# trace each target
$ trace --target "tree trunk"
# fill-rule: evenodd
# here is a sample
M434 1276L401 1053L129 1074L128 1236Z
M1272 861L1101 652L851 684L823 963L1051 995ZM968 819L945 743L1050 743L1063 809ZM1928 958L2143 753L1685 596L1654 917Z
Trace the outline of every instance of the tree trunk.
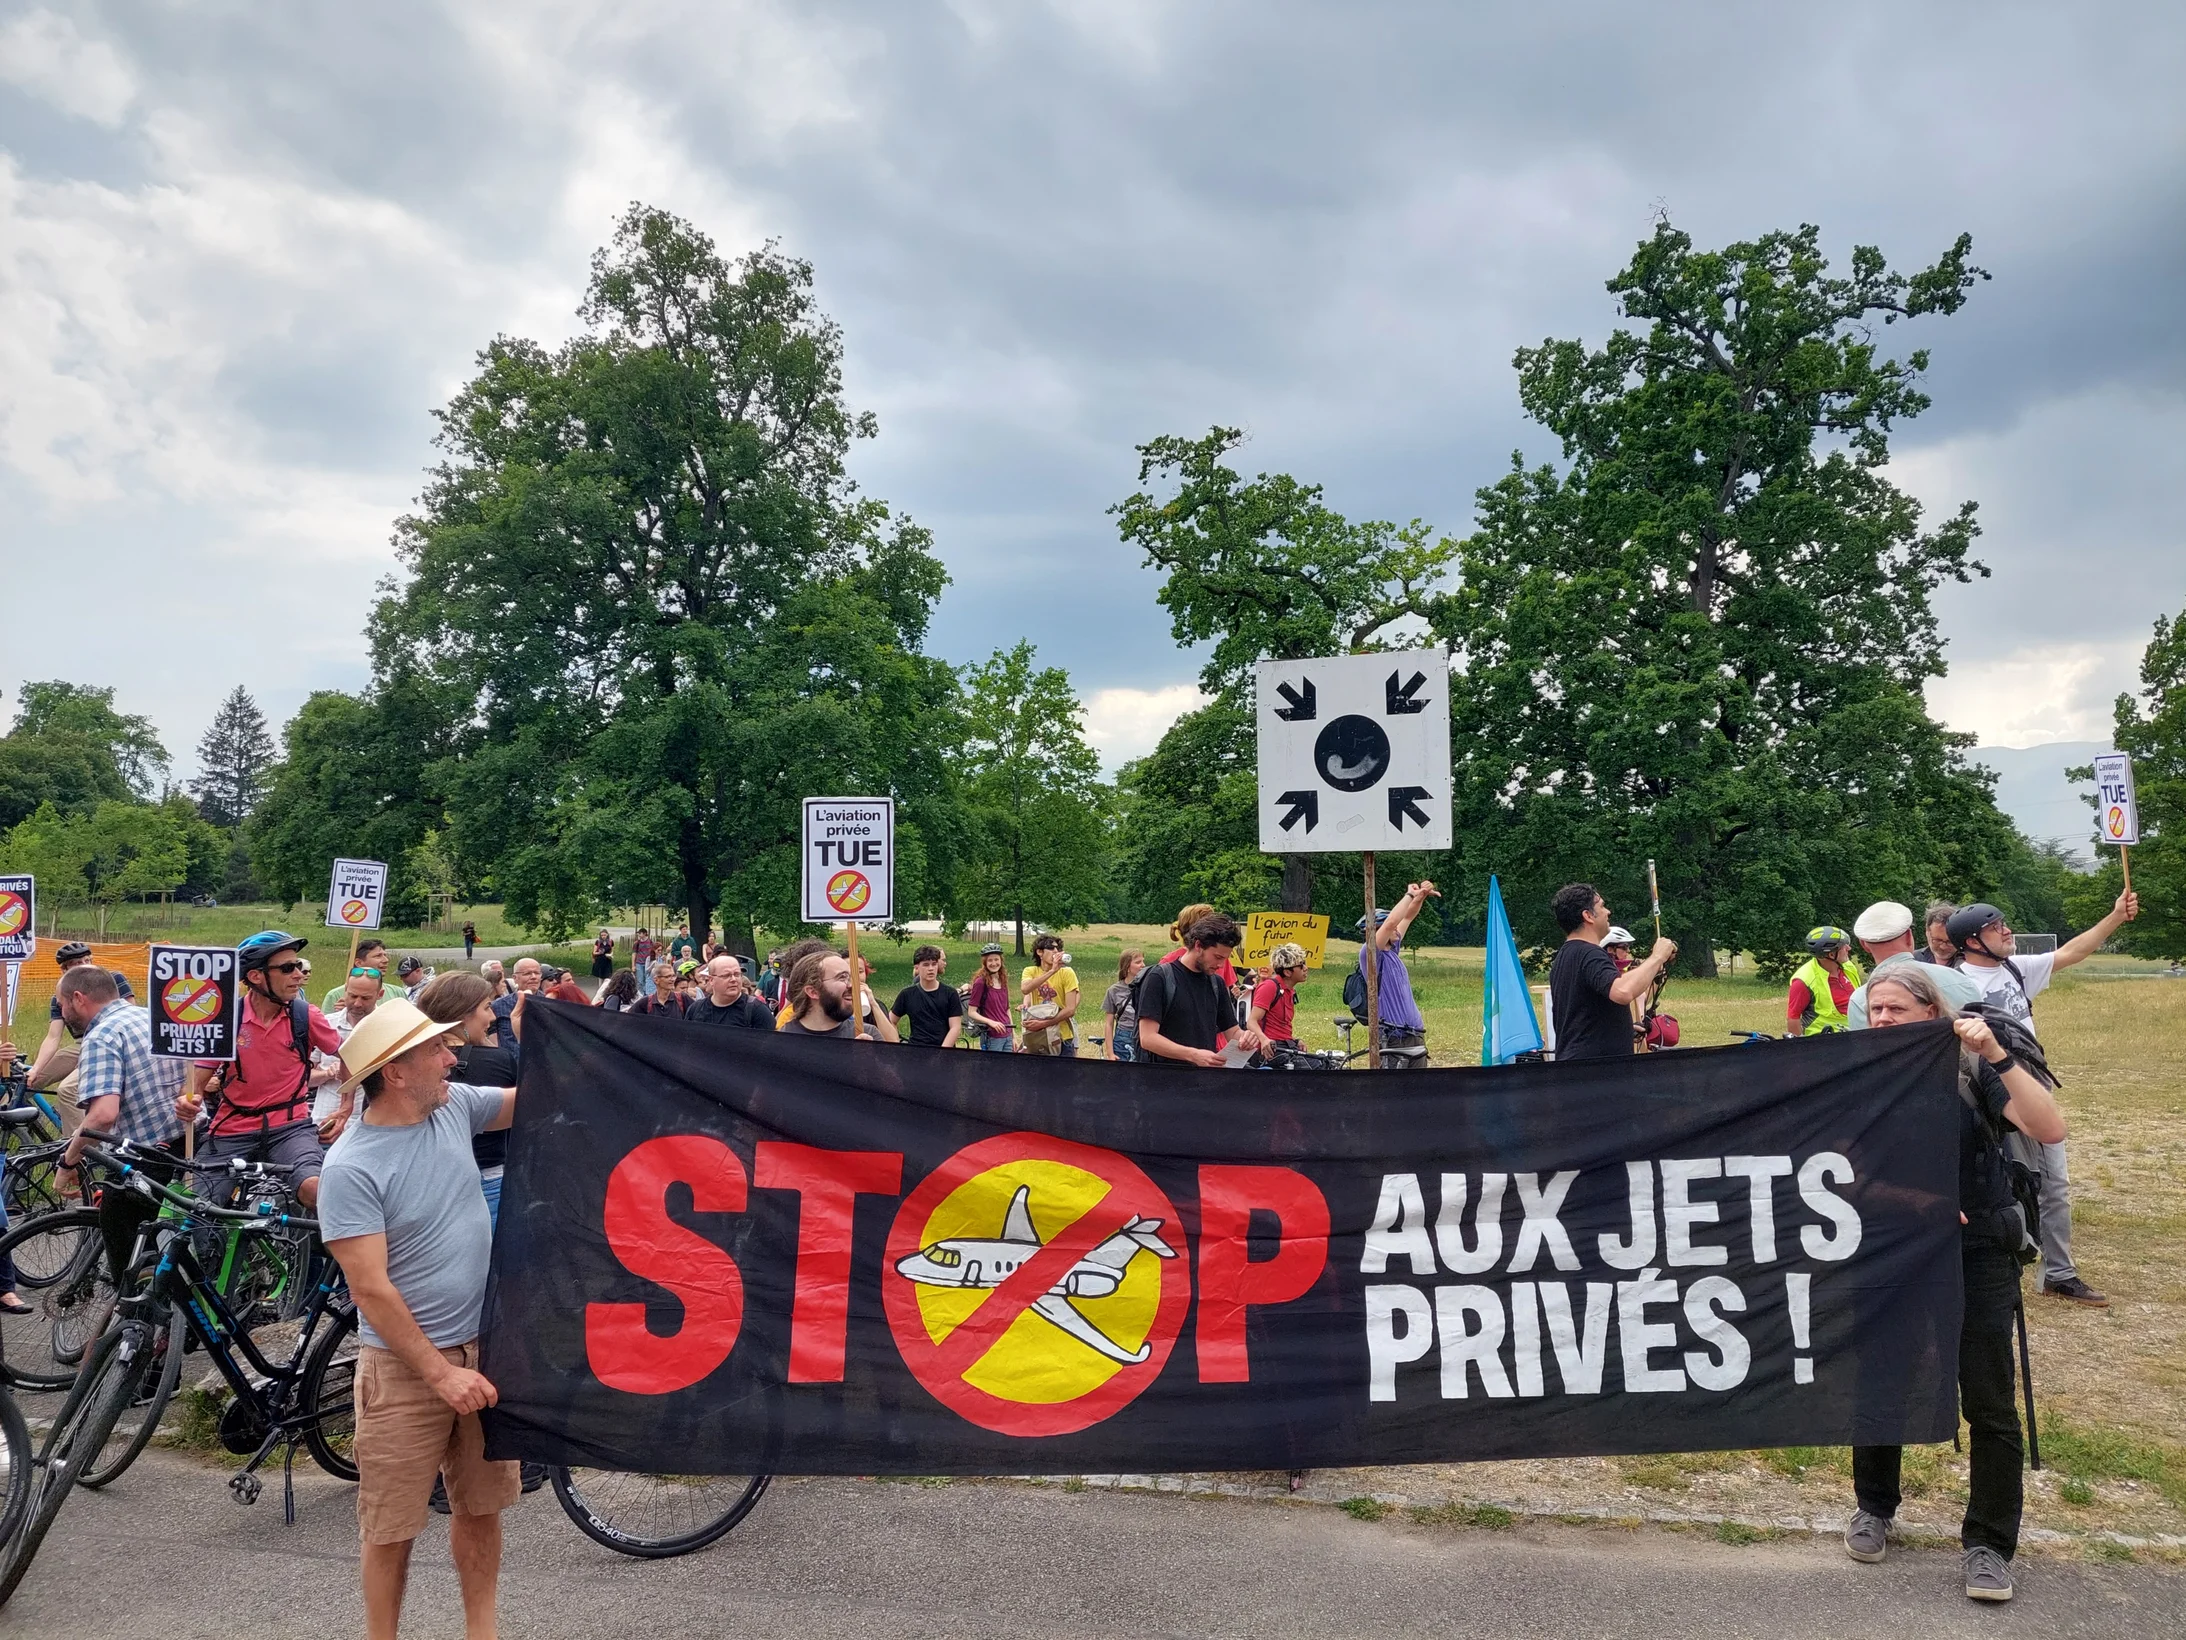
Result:
M1015 908L1015 951L1017 956L1021 958L1026 954L1024 931L1024 913L1021 904Z
M1312 907L1313 871L1311 856L1299 853L1288 853L1282 856L1283 866L1280 894L1280 910L1292 913L1309 913Z

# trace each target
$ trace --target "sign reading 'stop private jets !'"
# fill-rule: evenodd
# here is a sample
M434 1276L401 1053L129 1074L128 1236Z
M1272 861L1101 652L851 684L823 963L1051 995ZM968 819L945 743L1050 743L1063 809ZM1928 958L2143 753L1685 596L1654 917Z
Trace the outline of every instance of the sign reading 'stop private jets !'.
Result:
M1257 667L1260 846L1266 852L1346 852L1442 849L1452 846L1449 669L1445 651L1429 650L1266 662Z

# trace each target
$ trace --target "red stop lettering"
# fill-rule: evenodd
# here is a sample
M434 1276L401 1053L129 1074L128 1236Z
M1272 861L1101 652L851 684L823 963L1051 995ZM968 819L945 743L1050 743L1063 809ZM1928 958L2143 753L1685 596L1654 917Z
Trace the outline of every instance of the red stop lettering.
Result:
M788 1381L794 1383L838 1382L844 1378L848 1297L856 1194L899 1195L903 1157L898 1153L833 1151L784 1142L761 1142L754 1152L754 1183L757 1188L796 1191L800 1198Z
M1304 1295L1318 1280L1326 1265L1330 1217L1325 1197L1311 1180L1289 1168L1254 1166L1205 1166L1200 1169L1199 1289L1196 1334L1199 1377L1202 1383L1246 1382L1250 1376L1245 1327L1247 1306L1284 1304ZM1279 1223L1276 1256L1257 1262L1249 1259L1248 1233L1254 1209L1272 1212Z
M677 1135L646 1141L627 1154L609 1177L602 1224L611 1249L630 1272L664 1288L680 1301L685 1311L680 1329L664 1337L649 1330L644 1302L589 1302L585 1317L587 1358L594 1375L609 1387L635 1394L664 1394L687 1388L715 1371L731 1352L740 1331L744 1297L740 1271L725 1250L668 1217L665 1194L674 1182L689 1184L697 1212L742 1212L748 1189L743 1164L724 1143L700 1135Z

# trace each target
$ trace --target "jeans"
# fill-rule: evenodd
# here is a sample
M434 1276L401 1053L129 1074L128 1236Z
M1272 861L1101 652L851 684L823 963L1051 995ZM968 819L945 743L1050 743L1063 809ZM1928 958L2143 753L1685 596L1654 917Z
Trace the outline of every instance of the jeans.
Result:
M1136 1028L1119 1026L1112 1033L1110 1047L1111 1057L1120 1062L1136 1062L1140 1057Z
M1013 1050L1014 1044L1011 1035L1006 1034L998 1036L982 1036L979 1045L980 1051L1008 1053Z
M2077 1271L2071 1253L2070 1187L2065 1143L2042 1144L2015 1133L2008 1138L2014 1155L2022 1164L2039 1173L2040 1201L2038 1236L2041 1249L2041 1284L2051 1287L2076 1277Z
M1065 1038L1059 1045L1059 1056L1072 1058L1076 1057L1078 1044L1075 1038Z
M1996 1245L1970 1244L1962 1248L1965 1306L1959 1350L1960 1409L1969 1429L1969 1499L1962 1525L1963 1547L1989 1546L2009 1561L2015 1554L2023 1500L2022 1433L2015 1398L2013 1329L2020 1302L2020 1265L2012 1254ZM1853 1452L1853 1480L1858 1507L1883 1518L1893 1518L1901 1501L1899 1481L1902 1447L1856 1447Z
M481 1171L480 1180L482 1189L489 1211L489 1223L497 1228L498 1210L503 1180L503 1167L496 1166Z

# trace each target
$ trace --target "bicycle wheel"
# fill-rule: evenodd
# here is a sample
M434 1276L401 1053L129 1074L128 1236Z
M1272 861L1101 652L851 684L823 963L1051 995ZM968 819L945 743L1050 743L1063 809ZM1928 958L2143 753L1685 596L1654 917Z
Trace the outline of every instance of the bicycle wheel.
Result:
M82 1374L48 1435L36 1463L21 1527L8 1546L4 1570L0 1570L0 1604L13 1595L76 1480L85 1458L99 1452L128 1401L141 1370L141 1357L151 1350L151 1333L142 1322L131 1321L102 1335L91 1348Z
M4 1387L0 1387L0 1466L4 1466L4 1475L0 1475L0 1547L11 1542L20 1523L28 1500L33 1464L33 1455L26 1423L13 1397Z
M116 1298L95 1209L80 1208L55 1212L13 1228L0 1239L0 1252L15 1261L19 1292L30 1309L22 1314L0 1312L0 1382L26 1389L64 1389L74 1380L88 1344L107 1328Z
M0 1195L11 1227L59 1209L71 1201L64 1190L64 1179L57 1152L45 1150L26 1150L9 1154L0 1183Z
M178 1385L186 1340L186 1321L181 1309L172 1309L164 1325L151 1327L153 1346L140 1354L129 1397L97 1452L86 1459L79 1476L79 1484L93 1489L104 1487L124 1473L152 1438Z
M610 1549L636 1558L667 1558L694 1552L718 1540L743 1520L767 1489L771 1476L655 1475L557 1467L551 1471L554 1492L566 1514L588 1537Z
M303 1431L304 1444L319 1467L339 1479L354 1482L360 1477L354 1454L354 1408L353 1391L359 1347L356 1310L345 1307L329 1314L329 1330L315 1343L301 1383L302 1407L317 1414Z

